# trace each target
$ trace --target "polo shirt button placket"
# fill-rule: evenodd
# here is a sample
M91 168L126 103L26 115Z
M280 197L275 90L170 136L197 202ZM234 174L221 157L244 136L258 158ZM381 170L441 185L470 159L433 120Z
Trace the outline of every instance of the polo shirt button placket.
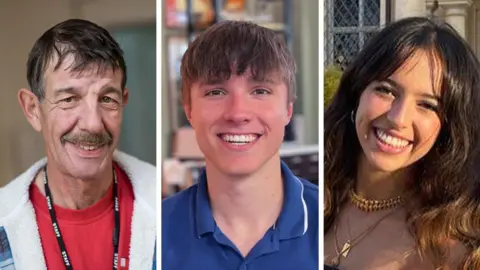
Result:
M247 270L247 266L244 262L240 267L239 270Z

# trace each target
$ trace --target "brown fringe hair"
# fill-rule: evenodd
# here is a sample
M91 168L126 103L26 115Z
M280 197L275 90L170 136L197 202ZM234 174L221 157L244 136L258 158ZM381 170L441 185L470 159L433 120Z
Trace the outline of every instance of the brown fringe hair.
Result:
M227 80L232 74L243 75L249 68L255 79L262 80L274 73L279 75L288 88L288 100L293 102L296 98L295 78L296 66L294 59L283 38L274 31L246 21L222 21L211 26L191 43L184 55L181 62L182 96L183 103L190 104L190 92L193 84L199 82L215 82Z

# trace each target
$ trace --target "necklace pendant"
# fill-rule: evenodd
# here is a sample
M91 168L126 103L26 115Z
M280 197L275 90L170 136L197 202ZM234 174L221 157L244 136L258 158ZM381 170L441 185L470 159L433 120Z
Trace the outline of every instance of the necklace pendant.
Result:
M332 262L332 267L338 267L339 263L339 258L337 257L333 259Z
M351 247L351 245L350 241L347 241L344 245L341 252L341 255L346 258L347 257Z

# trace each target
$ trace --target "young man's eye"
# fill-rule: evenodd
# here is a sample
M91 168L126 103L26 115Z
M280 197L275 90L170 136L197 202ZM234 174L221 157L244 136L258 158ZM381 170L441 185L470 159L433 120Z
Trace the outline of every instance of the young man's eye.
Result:
M209 96L214 96L221 95L225 94L224 91L223 91L219 89L217 89L209 91L204 95Z
M254 92L255 95L267 95L271 93L269 90L262 88L257 88L259 89L255 89Z

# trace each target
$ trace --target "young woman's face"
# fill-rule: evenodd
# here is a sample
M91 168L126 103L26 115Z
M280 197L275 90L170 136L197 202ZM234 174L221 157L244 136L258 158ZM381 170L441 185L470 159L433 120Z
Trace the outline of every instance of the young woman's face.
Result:
M439 83L441 67L436 60L435 65L431 65L431 58L426 52L419 50L394 73L384 81L374 81L364 90L360 98L359 106L355 115L355 125L359 141L363 151L362 156L373 169L388 172L396 171L408 167L423 157L430 151L438 136L441 127L441 123L438 112L440 108L440 83Z

